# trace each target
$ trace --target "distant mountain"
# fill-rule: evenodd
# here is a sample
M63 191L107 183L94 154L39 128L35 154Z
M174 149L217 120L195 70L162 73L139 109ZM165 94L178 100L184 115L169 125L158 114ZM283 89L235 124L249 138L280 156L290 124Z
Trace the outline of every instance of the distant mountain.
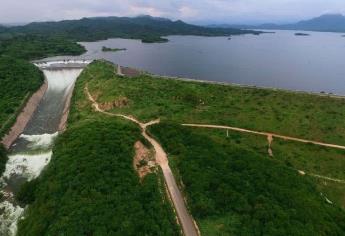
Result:
M2 32L6 30L8 28L2 25L0 25L0 32Z
M135 18L125 17L101 17L85 18L78 20L68 20L56 22L37 22L28 24L24 26L11 27L10 31L14 33L19 33L40 35L49 36L60 36L69 38L76 41L93 41L116 37L127 38L141 39L145 42L151 42L164 41L163 36L172 35L189 35L212 36L225 36L237 34L255 34L260 32L229 28L214 28L191 25L179 20L177 21L172 21L168 19L148 16L133 17Z
M221 25L221 27L225 28L229 27L243 29L266 29L289 30L301 30L310 31L333 32L345 32L345 16L338 14L327 14L308 20L300 21L296 23L292 24L285 24L281 25L275 24L250 25ZM212 26L215 27L215 25Z

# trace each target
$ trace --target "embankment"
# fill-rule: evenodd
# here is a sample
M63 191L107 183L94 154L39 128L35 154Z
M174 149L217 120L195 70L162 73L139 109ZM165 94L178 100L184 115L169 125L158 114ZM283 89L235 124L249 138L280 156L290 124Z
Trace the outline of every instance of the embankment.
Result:
M12 144L24 130L26 126L30 120L36 110L36 109L43 97L46 91L47 91L48 85L47 81L45 80L44 84L41 86L39 90L34 93L28 101L25 106L21 112L18 116L15 123L10 130L4 137L1 142L8 150Z
M65 103L64 108L60 122L58 127L58 131L65 131L65 130L67 126L68 116L69 114L71 101L74 89L74 83L73 85L68 92L68 94Z

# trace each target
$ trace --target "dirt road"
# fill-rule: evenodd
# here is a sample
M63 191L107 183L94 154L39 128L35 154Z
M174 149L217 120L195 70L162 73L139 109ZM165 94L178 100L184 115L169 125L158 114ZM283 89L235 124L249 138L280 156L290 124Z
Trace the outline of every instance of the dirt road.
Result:
M333 148L345 150L345 146L338 145L309 140L292 137L276 134L272 133L255 131L236 127L226 126L217 125L199 124L182 124L183 126L192 127L204 128L219 129L223 129L236 131L246 133L261 135L265 136L270 137L269 139L270 141L274 140L271 138L279 138L285 140L300 142L304 143L308 143L320 146L328 147Z
M89 91L87 84L85 87L85 92L92 103L92 105L95 109L97 111L110 116L119 117L126 119L137 124L141 127L142 131L142 135L151 143L155 151L155 158L157 162L160 166L162 170L163 174L168 190L171 199L174 205L176 211L185 236L198 236L199 234L196 226L192 217L189 213L185 204L183 196L178 187L173 174L169 166L168 159L167 155L159 143L154 139L147 134L146 129L148 126L156 124L160 122L159 119L146 123L142 123L130 116L125 115L106 112L100 109L99 105L92 96Z

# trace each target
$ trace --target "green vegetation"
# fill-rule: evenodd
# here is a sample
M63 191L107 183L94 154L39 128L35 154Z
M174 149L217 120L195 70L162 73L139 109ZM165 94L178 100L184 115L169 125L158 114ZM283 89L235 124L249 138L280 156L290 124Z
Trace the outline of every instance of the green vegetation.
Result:
M103 46L102 49L103 52L111 52L124 51L128 49L124 48L110 48Z
M132 115L143 121L147 121L158 118L162 120L173 121L180 123L207 123L240 127L260 131L274 132L285 135L345 145L345 99L339 99L322 96L274 90L212 84L163 79L159 79L144 75L139 77L128 79L116 77L113 72L112 64L98 62L89 67L88 72L82 76L89 78L93 76L97 79L90 81L89 86L92 92L99 94L98 99L100 103L114 101L120 97L126 97L129 101L129 105L121 108L113 108L112 112L118 112Z
M7 159L6 151L2 144L0 144L0 175L2 175L5 170L6 163L8 158Z
M133 167L134 147L135 141L142 139L140 129L132 123L94 112L84 92L85 83L89 81L85 78L86 70L77 82L72 102L71 114L67 131L58 137L53 152L53 156L50 164L37 180L37 183L29 184L20 191L19 197L22 203L31 203L26 214L25 219L19 222L18 235L180 235L179 230L169 201L166 196L160 172L149 174L141 182Z
M296 172L300 169L308 174L314 174L334 179L345 180L344 165L345 167L345 151L336 149L323 147L311 144L307 144L296 142L286 141L279 139L274 139L271 147L273 151L273 157L270 157L271 160L279 163ZM225 130L202 129L198 129L198 134L206 135L224 146L235 145L239 144L249 150L263 156L268 156L268 149L266 137L232 131L228 131L228 136ZM345 184L328 180L324 178L319 178L313 177L312 179L316 184L319 191L336 205L339 206L345 210Z
M164 43L169 41L168 39L156 36L143 36L142 41L144 43Z
M32 23L24 26L12 27L6 32L25 34L32 34L46 36L61 36L76 41L93 41L102 40L110 38L121 38L140 39L144 42L160 42L163 40L162 36L175 35L189 35L212 36L224 36L240 34L246 34L259 33L259 31L245 30L237 29L211 28L192 25L179 21L172 21L168 19L149 17L151 16L142 16L133 18L125 17L106 17L84 18L80 20L69 20L57 22L50 22Z
M44 78L42 73L40 70L30 63L20 59L11 58L11 57L4 56L0 58L0 92L1 96L0 105L0 138L4 136L8 131L15 121L17 115L25 104L29 97L40 87L43 82Z
M150 128L150 132L158 138L170 155L170 161L175 168L176 176L180 177L183 182L186 196L191 212L198 222L203 235L343 235L345 231L345 212L336 206L328 204L318 191L316 186L312 179L307 176L303 178L295 171L283 164L269 158L265 155L247 148L247 144L241 142L239 137L236 142L232 141L227 145L218 138L204 134L198 130L165 123ZM254 146L261 147L260 141Z
M82 46L64 38L60 37L34 36L36 35L25 35L23 36L18 36L8 39L0 41L0 55L4 55L11 56L17 58L30 60L37 59L59 55L79 55L85 52L85 48Z
M307 144L274 139L272 146L274 157L269 157L267 150L267 137L222 130L194 129L173 125L177 123L205 123L229 125L264 131L271 131L288 135L343 144L343 128L344 122L341 117L345 114L344 100L314 95L281 91L162 79L155 78L145 75L130 79L117 77L112 64L99 61L89 66L81 77L81 81L88 81L88 88L100 103L107 103L124 97L128 98L128 106L119 108L113 107L110 112L132 115L143 121L159 118L164 122L171 122L152 127L150 131L158 138L169 154L170 164L176 177L182 180L191 212L196 219L204 235L340 235L344 234L345 185L340 183L317 178L307 175L316 174L332 178L345 179L343 170L345 166L344 151ZM71 120L77 121L90 115L84 107L90 106L86 100L79 100L76 107L83 108L84 112L71 116ZM302 177L297 170L303 170L308 174Z
M35 200L35 191L37 187L38 181L38 179L33 179L33 180L26 182L22 185L17 193L16 192L15 198L18 202L19 203L24 207L29 204L33 203Z

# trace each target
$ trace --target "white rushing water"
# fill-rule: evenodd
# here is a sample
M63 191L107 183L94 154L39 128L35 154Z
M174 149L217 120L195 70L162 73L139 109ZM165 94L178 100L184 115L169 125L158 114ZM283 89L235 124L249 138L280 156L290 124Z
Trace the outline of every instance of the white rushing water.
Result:
M17 141L25 142L26 144L14 153L10 154L4 174L0 179L0 200L0 236L15 236L17 229L17 220L24 216L24 209L15 202L13 190L19 187L23 179L29 181L38 177L51 160L52 154L52 149L54 142L58 135L57 129L62 113L61 104L65 104L66 98L73 86L77 78L82 71L82 68L46 68L60 62L51 62L38 65L43 71L48 83L48 88L44 98L37 109L39 112L30 119L32 128L28 134L24 132ZM42 126L41 123L48 120L50 124L53 121L59 121L47 126ZM45 133L47 128L57 130L53 133ZM83 61L73 61L72 63L88 63ZM66 61L59 64L69 64ZM35 129L35 127L40 127L40 129Z
M50 160L52 155L52 151L49 151L49 152L37 154L29 155L31 154L22 154L10 155L8 161L6 165L6 169L3 175L3 178L8 179L12 178L10 177L20 176L25 178L29 181L39 176L44 167L48 164Z
M23 134L19 137L22 138L29 142L29 148L36 150L37 149L45 149L51 147L52 144L55 139L58 135L58 132L51 134L32 135L27 135Z
M56 91L57 92L63 91L65 90L67 94L73 85L80 74L82 70L83 69L62 69L60 70L45 70L43 71L46 78L48 82L48 90Z

